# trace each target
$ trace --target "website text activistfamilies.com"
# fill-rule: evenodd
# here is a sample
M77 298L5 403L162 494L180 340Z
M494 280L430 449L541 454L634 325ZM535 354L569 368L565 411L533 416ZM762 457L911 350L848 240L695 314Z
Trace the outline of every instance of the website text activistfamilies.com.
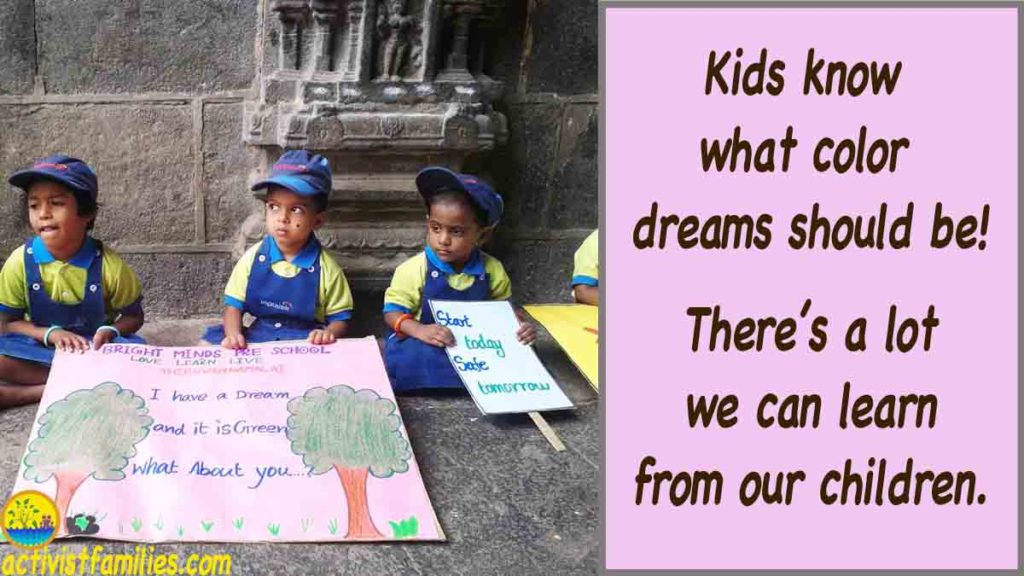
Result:
M9 548L0 562L0 574L7 576L47 575L52 576L94 575L107 576L173 576L177 575L198 576L231 575L231 556L227 554L200 554L154 553L154 546L137 545L132 553L105 553L103 545L95 545L76 553L61 547L59 552L52 552L47 548L28 551Z

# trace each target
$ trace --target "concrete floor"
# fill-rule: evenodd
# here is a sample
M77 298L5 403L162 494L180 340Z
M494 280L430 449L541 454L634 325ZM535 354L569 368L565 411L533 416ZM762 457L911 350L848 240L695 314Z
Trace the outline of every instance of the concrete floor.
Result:
M539 328L538 355L578 408L574 411L545 415L568 449L561 453L555 452L527 416L483 417L467 394L436 394L398 397L398 401L432 504L449 541L444 543L390 544L215 544L159 545L157 553L231 553L233 574L468 574L595 574L599 566L599 471L601 430L598 397L544 330ZM38 405L0 412L0 494L10 494ZM142 333L152 344L171 345L194 344L208 320L148 322ZM134 544L102 542L108 552L132 553ZM95 542L76 540L65 545L71 552ZM0 557L12 549L0 546Z

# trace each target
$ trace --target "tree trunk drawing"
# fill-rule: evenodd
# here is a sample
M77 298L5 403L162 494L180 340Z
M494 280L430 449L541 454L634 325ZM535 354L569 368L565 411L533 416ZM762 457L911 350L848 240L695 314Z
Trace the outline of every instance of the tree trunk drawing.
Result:
M88 475L81 472L71 471L56 473L54 476L57 482L57 494L55 503L58 509L59 533L67 533L66 519L70 502L80 485L87 479Z
M346 497L348 509L348 532L344 538L359 539L381 539L385 537L378 531L373 522L369 512L366 489L366 484L368 476L368 469L364 468L357 469L334 466L335 470L342 484Z

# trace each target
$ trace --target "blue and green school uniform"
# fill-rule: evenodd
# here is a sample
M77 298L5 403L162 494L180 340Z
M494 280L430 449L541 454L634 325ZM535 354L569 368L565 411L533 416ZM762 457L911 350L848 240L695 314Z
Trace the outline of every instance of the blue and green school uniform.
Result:
M141 285L135 274L117 254L88 235L80 250L66 262L55 259L38 236L13 251L0 270L0 311L15 318L23 318L40 327L58 326L91 340L100 326L111 324L122 314L143 315ZM33 338L20 334L8 333L0 336L0 355L50 365L54 356L54 349ZM119 343L146 343L138 335L125 335L112 340Z
M583 285L595 287L599 286L599 230L594 230L583 242L574 255L574 268L572 280L571 282L572 286Z
M428 246L423 253L409 259L398 267L385 294L384 313L397 312L412 314L422 324L434 324L434 319L429 304L429 300L470 301L505 300L511 298L511 282L500 261L477 249L460 271L455 271L450 264L441 261ZM403 391L428 388L463 388L462 382L452 366L444 349L427 344L414 338L392 333L388 338L385 348L385 363L394 391Z
M352 316L353 302L350 289L341 267L313 235L297 256L290 261L285 258L272 237L268 235L260 242L249 249L236 264L225 290L224 304L255 316L253 324L242 330L247 342L254 343L284 340L305 340L311 331L335 321L348 321ZM208 327L203 337L207 342L218 344L225 338L223 325Z

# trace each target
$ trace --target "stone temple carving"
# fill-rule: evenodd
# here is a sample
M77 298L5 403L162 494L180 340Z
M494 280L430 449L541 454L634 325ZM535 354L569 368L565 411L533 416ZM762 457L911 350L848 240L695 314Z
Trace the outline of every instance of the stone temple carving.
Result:
M327 150L375 149L381 137L389 139L388 147L427 150L469 146L479 151L488 150L505 137L505 119L490 106L503 87L486 76L487 33L500 7L492 0L271 0L267 26L263 76L259 101L248 103L246 141L259 146L304 146ZM406 116L403 137L396 138L380 133L380 117ZM461 128L455 143L446 140L454 131L445 126L452 120ZM476 125L468 129L465 119Z
M382 4L385 9L378 14L377 25L379 37L385 49L381 50L380 79L396 81L402 78L401 74L409 52L409 37L412 27L417 23L416 19L405 14L405 0L388 0ZM417 52L416 57L421 55L422 51L421 47Z
M262 65L259 98L247 102L243 138L248 144L261 148L268 163L284 148L303 147L328 156L335 171L335 191L327 226L320 234L324 243L339 253L355 283L373 289L386 283L394 266L423 245L423 211L412 180L419 167L439 163L460 170L467 157L487 153L507 138L506 117L492 107L504 88L488 76L488 58L504 0L269 0L264 20ZM239 242L259 233L258 226L242 225Z

